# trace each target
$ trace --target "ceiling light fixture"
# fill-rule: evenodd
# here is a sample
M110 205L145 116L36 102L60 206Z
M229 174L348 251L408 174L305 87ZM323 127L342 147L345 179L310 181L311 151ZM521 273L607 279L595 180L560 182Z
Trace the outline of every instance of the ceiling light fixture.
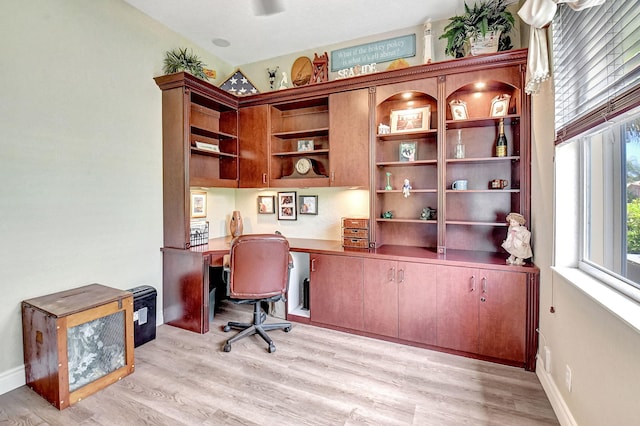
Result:
M222 38L214 38L213 40L212 38L212 42L215 46L222 47L229 47L231 43L227 40Z

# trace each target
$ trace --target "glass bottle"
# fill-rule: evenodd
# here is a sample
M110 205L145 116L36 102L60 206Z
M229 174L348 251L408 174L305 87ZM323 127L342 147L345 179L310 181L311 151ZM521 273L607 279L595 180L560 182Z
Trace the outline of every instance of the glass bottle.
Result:
M465 158L465 146L462 142L461 135L461 129L458 129L457 143L455 147L454 157L457 159L461 159Z
M504 120L500 118L499 127L499 132L498 137L496 141L496 157L503 157L507 155L507 140L504 131Z

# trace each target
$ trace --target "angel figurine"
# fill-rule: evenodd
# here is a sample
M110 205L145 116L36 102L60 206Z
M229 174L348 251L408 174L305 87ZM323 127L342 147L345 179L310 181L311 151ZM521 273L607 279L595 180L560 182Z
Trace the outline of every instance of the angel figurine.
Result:
M404 182L402 190L403 195L406 199L410 194L410 190L413 188L411 187L409 179L404 179Z
M509 224L506 240L503 241L502 246L510 255L506 260L506 263L514 265L524 265L524 260L533 256L530 244L530 239L531 233L523 226L525 223L525 219L521 214L512 212L507 215L506 219Z

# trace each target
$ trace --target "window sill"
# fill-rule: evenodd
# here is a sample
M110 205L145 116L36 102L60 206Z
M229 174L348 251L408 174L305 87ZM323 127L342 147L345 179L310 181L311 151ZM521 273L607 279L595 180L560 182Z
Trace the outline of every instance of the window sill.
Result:
M640 332L640 301L640 291L633 289L632 292L637 293L630 296L624 295L614 289L601 280L577 268L561 267L551 267L557 273L617 317L632 327L638 332ZM635 295L638 299L634 300Z

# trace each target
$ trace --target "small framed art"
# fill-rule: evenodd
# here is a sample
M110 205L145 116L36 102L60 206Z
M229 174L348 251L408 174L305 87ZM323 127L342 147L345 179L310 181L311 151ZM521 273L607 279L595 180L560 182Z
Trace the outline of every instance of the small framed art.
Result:
M314 149L314 141L312 140L298 140L297 143L297 151L313 151Z
M464 120L468 119L468 114L466 104L466 102L459 100L453 100L450 102L451 114L453 120Z
M257 196L258 212L260 214L275 214L275 196Z
M417 158L417 142L401 142L399 145L399 162L414 162Z
M300 214L309 215L318 215L318 196L312 195L301 195L299 198L300 211L299 212Z
M391 133L399 133L417 131L428 130L430 125L430 106L423 106L425 107L403 110L391 110Z
M296 192L278 192L277 197L277 214L278 220L297 220L296 196Z
M508 114L509 105L511 96L507 94L504 94L497 96L492 99L491 110L491 117L502 117Z
M197 192L193 191L195 192L191 192L191 218L202 218L206 217L206 192Z

